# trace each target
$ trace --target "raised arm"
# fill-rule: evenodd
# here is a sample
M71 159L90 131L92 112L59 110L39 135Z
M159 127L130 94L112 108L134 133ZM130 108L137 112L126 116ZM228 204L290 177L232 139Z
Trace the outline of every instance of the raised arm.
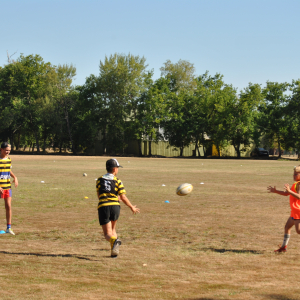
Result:
M287 196L290 194L286 191L281 191L277 190L275 186L273 187L270 186L266 188L268 189L270 193L275 193L283 196Z

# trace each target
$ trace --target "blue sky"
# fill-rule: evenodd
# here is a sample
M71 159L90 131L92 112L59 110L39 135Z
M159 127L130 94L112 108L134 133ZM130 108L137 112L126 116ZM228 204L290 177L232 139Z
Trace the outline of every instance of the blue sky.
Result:
M245 88L249 82L265 85L266 81L290 82L300 78L300 42L299 35L300 23L299 18L300 0L254 0L250 1L244 0L171 0L97 0L38 0L0 0L1 8L0 66L7 62L6 50L10 54L17 52L12 58L17 58L21 52L25 55L38 54L47 62L54 64L73 64L77 69L75 84L84 84L85 78L91 74L99 75L99 61L112 54L117 53L145 56L149 69L154 69L154 79L160 78L160 68L168 59L175 63L180 59L186 60L194 64L198 76L207 70L210 74L221 73L226 83L231 84L239 90Z

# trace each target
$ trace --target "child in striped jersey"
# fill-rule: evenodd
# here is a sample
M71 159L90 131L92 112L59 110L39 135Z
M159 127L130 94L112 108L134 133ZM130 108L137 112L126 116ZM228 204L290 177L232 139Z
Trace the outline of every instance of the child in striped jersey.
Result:
M120 239L118 239L116 231L116 226L120 213L120 201L121 201L130 208L133 213L139 213L140 211L136 206L132 205L128 198L126 196L126 192L123 183L116 176L118 172L119 167L121 167L116 159L109 159L106 163L106 168L108 173L98 178L96 185L97 195L99 200L98 205L98 210L99 222L102 227L105 239L110 242L111 246L111 257L117 257L119 253L119 247L121 243Z
M1 143L0 156L0 198L3 198L5 203L6 214L7 226L6 233L10 234L15 235L11 228L12 211L11 208L12 193L11 188L10 177L13 177L15 186L16 188L18 185L18 180L17 178L11 170L11 160L8 156L11 150L11 146L6 142Z
M291 228L295 225L296 232L300 235L300 165L294 168L294 183L290 188L289 184L284 184L284 191L277 190L275 186L273 187L269 186L268 189L270 193L276 193L283 196L290 196L290 203L291 213L286 223L284 231L284 239L282 244L275 252L279 253L286 252L287 245L290 238Z

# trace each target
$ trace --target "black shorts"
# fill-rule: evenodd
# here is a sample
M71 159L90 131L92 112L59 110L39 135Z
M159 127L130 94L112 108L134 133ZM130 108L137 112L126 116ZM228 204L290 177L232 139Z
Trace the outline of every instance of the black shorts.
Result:
M110 221L114 221L118 220L120 213L120 205L111 205L109 206L103 206L98 209L98 213L99 221L100 225L104 225L110 222Z

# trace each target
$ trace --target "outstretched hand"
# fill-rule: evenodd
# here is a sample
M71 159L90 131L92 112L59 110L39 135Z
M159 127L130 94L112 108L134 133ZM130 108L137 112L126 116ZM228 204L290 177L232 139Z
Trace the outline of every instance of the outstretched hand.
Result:
M277 191L275 186L273 187L270 186L268 187L267 188L270 194L271 193L276 193L276 191Z
M131 209L133 213L133 214L140 213L140 209L135 206L137 205L133 206L132 205Z
M290 191L290 188L288 183L284 185L284 190L288 192Z

